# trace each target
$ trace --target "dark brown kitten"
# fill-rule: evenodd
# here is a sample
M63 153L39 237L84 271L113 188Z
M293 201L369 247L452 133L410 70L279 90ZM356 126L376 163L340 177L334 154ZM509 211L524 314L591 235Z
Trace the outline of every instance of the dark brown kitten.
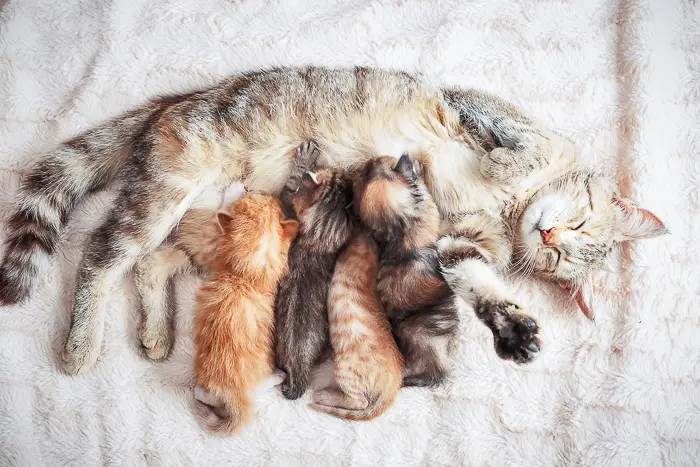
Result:
M299 222L299 233L289 252L289 272L280 282L275 308L276 328L275 358L277 367L286 373L286 379L279 385L283 394L287 399L297 399L304 393L308 385L311 369L329 347L329 327L327 311L327 295L337 257L350 239L352 227L351 216L347 209L352 199L351 183L341 172L334 170L323 170L314 175L306 173L298 184L290 181L281 196L283 201L291 203L292 210Z
M459 321L456 298L440 273L435 245L439 229L439 214L436 206L423 182L418 176L408 155L403 155L397 163L393 158L381 158L369 162L354 180L354 210L369 229L380 246L380 266L378 280L378 291L389 318L398 345L405 357L404 386L434 386L442 382L450 366L450 356L458 329Z

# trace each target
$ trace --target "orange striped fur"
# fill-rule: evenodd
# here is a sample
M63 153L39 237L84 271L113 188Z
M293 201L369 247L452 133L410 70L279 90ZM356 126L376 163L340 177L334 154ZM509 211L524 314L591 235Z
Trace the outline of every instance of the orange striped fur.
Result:
M352 241L338 260L329 290L328 305L331 344L333 351L333 369L335 384L315 392L311 408L349 420L369 420L382 414L392 405L402 385L404 359L398 349L391 332L389 323L377 295L378 253L376 245L365 232L360 232Z
M287 269L287 254L298 227L297 221L285 220L280 202L276 198L260 195L247 195L232 205L227 213L219 213L218 217L222 230L219 249L212 265L212 273L201 289L198 298L198 309L195 319L196 369L197 381L195 392L198 410L203 422L210 430L226 434L235 433L252 418L251 392L273 373L273 359L274 303L278 282Z

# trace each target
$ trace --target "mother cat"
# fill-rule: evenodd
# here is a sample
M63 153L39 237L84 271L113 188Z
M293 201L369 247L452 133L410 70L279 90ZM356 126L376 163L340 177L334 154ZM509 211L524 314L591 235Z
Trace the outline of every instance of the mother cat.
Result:
M561 280L580 279L602 260L614 241L663 234L663 225L654 216L615 194L615 189L594 177L570 177L583 202L557 190L556 178L574 169L576 154L564 140L534 125L513 106L494 97L474 91L436 88L416 76L405 73L365 68L339 69L309 67L266 70L232 77L210 90L156 100L64 143L34 167L23 180L16 209L9 222L9 231L0 272L0 302L10 305L26 298L34 285L42 259L54 253L59 235L77 201L118 178L125 184L104 224L90 236L78 272L70 330L63 354L66 372L76 374L91 368L99 355L104 324L102 305L104 293L112 283L163 242L197 196L209 184L242 181L249 190L279 193L292 167L294 150L304 140L314 139L321 149L320 166L354 169L377 155L399 156L405 151L422 163L428 187L447 226L452 242L442 242L441 258L450 269L468 277L471 269L479 287L461 286L461 294L488 294L487 306L479 306L478 316L506 341L500 342L501 356L519 355L518 361L528 361L537 349L531 328L520 338L517 325L524 318L503 284L488 266L503 267L511 257L507 246L497 245L490 253L485 231L516 232L515 242L523 244L536 272ZM523 200L549 182L551 193L520 214L521 226L502 226L485 212L499 212L509 199ZM589 219L592 227L585 232L596 247L577 258L578 249L565 243L571 220ZM465 269L454 268L465 259Z

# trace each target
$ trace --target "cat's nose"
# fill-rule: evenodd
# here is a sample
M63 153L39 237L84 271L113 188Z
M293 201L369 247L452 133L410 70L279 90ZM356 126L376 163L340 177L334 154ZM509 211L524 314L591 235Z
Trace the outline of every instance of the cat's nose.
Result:
M542 238L543 244L549 246L556 246L559 242L559 227L553 227L548 229L539 228L540 234Z

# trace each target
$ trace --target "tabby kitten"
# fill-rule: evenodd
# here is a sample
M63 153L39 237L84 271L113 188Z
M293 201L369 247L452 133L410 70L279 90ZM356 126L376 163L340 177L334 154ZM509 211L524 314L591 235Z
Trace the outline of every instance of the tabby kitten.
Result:
M232 205L227 213L219 212L218 219L222 231L217 254L211 266L212 273L199 292L194 324L194 338L196 350L195 368L197 379L195 394L199 414L208 428L213 431L229 434L236 432L252 418L251 392L273 373L273 354L274 302L279 279L286 273L288 251L299 225L295 220L286 220L279 200L269 196L253 194L244 197Z
M112 210L87 243L76 281L70 331L65 344L64 369L73 375L89 369L99 356L103 331L104 296L115 281L163 242L204 188L212 183L242 182L251 191L279 194L294 164L288 152L297 147L300 141L315 140L323 151L322 167L356 170L376 154L395 156L407 151L425 166L425 182L444 220L450 221L451 238L459 242L461 215L481 210L500 212L513 198L522 202L541 187L576 169L577 152L563 138L536 124L514 106L494 96L479 91L438 87L419 76L403 72L360 67L340 69L305 67L254 71L229 78L213 88L185 95L157 99L71 139L54 150L28 172L22 183L14 214L10 217L0 273L0 303L11 304L24 300L32 290L44 259L54 254L59 236L78 202L116 179L125 182ZM618 195L602 198L595 211L609 211L611 240L598 242L593 229L591 239L602 246L614 244L631 232L636 239L665 232L659 220ZM590 274L599 262L586 263L588 256L571 257L582 262L575 267ZM542 243L534 254L551 257L554 247ZM557 225L563 229L577 212L572 210ZM608 184L607 194L616 191ZM585 193L585 185L576 190Z
M403 357L395 342L386 316L377 294L377 279L379 264L377 246L366 231L358 231L336 263L328 295L328 314L334 378L333 384L314 392L311 407L322 412L350 420L370 420L384 413L393 403L402 385L403 367Z
M298 235L289 252L289 272L280 282L275 308L276 327L275 359L277 367L286 373L286 378L279 387L287 399L298 399L308 387L311 369L320 359L329 346L329 329L327 309L328 289L338 255L350 239L352 225L350 216L346 209L352 198L350 182L341 172L327 169L314 174L305 173L296 191L286 188L282 195L283 200L289 200L300 225Z
M457 299L439 272L435 243L438 237L440 220L438 210L421 179L417 175L409 155L404 155L396 162L391 158L381 158L369 162L354 180L354 209L364 224L370 229L380 248L380 259L377 289L390 321L393 333L405 359L404 386L435 386L442 382L451 365L450 358L458 331L459 321Z

